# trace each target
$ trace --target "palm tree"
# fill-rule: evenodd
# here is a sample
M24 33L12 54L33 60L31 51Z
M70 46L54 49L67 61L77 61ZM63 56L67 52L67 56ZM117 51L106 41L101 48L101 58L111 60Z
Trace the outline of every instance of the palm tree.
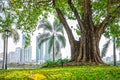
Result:
M3 59L3 67L6 62L7 65L7 54L4 54L8 51L5 50L5 47L8 47L7 46L7 38L10 37L12 37L15 43L19 41L19 35L17 31L15 30L17 29L12 29L12 25L15 21L16 17L14 17L14 13L13 12L9 10L9 6L4 5L6 4L6 1L2 0L1 1L1 8L0 8L2 15L0 15L0 33L2 34L2 38L4 42L4 50ZM10 32L9 36L8 33L6 36L6 32L7 32L10 31ZM5 43L6 45L6 46L5 46ZM7 70L7 67L6 68Z
M104 56L105 58L109 45L110 47L110 43L113 42L113 56L114 62L114 66L116 66L116 48L119 48L115 46L117 45L115 44L116 42L116 38L114 36L113 38L108 40L103 46L101 54L102 59Z
M119 62L120 60L120 38L117 38L118 42L117 40L118 44L119 45L116 45L117 50L118 48L119 54Z
M20 38L19 39L19 35L16 29L11 29L9 30L10 32L9 36L8 34L7 36L5 32L2 33L1 32L4 45L4 48L3 52L4 50L3 59L3 63L2 68L5 69L3 68L7 69L7 54L4 53L6 53L5 50L6 52L5 47L6 47L5 44L7 44L6 38L9 37L13 38L14 43L17 43L18 42ZM5 64L6 62L6 66L4 66Z
M9 32L10 30L10 34L7 36L13 38L14 43L17 43L19 40L20 39L18 31L15 29L10 29ZM4 40L6 37L6 33L5 32L1 33L2 35L2 39Z
M103 47L101 51L101 56L102 58L105 57L108 50L108 48L110 45L112 41L113 40L109 38L107 42L103 45Z
M43 32L39 38L38 37L39 43L39 47L40 47L42 43L43 45L43 43L48 41L48 45L49 43L48 48L48 49L49 54L52 50L53 52L53 61L55 61L55 52L56 54L59 53L61 48L65 47L66 43L66 42L65 38L63 34L64 34L63 29L63 28L62 24L57 21L55 21L54 20L53 25L48 21L46 20L42 20L39 25L38 28L39 29L43 29L44 30L44 34Z
M113 37L113 54L114 62L114 66L116 66L116 39L117 38Z

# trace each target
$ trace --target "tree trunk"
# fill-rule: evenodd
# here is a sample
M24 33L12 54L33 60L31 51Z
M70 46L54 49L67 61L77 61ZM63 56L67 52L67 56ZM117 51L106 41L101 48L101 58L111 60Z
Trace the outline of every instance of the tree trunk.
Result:
M71 61L73 61L77 62L77 58L79 54L79 48L80 44L79 41L74 41L74 45L71 45Z
M54 40L55 38L53 33L53 63L55 60L55 51L54 44Z
M78 58L77 56L77 61L78 61L85 64L85 63L89 63L102 64L103 62L100 56L99 44L100 38L98 35L100 35L100 34L94 31L90 31L90 30L89 28L86 32L85 30L83 34L82 32L80 43L80 50Z
M116 51L115 40L115 36L113 39L113 56L114 62L114 66L116 66Z
M5 49L5 39L2 41L4 41L4 45L3 48L4 46L3 51L3 60L2 69L5 69L5 65L6 57L5 52L6 54Z
M120 60L120 51L119 53L119 62Z

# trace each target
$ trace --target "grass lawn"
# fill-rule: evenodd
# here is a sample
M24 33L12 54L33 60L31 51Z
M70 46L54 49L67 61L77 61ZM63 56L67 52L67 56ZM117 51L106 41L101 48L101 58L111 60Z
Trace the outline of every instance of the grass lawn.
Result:
M120 80L120 67L108 66L77 66L73 67L67 67L61 68L63 67L59 68L61 67L57 68L49 68L33 69L14 69L4 70L0 70L0 80Z

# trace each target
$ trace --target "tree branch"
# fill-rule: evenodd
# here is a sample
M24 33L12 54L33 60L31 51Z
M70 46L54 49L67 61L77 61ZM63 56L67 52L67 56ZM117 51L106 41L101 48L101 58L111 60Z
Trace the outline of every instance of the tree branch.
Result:
M102 34L103 33L105 29L107 24L109 23L107 22L111 22L118 16L116 15L120 14L120 5L111 13L109 13L103 21L104 22L101 22L98 26L98 31Z
M80 29L83 30L84 30L83 22L80 20L80 17L77 10L74 5L73 6L72 0L68 0L68 3L74 14L77 20L79 25L80 25Z
M110 3L110 5L120 5L120 0L108 0Z
M61 11L60 9L55 7L55 0L53 0L53 4L57 13L59 18L63 25L67 33L69 40L70 44L73 45L75 44L73 43L75 40L71 30L67 22L64 17L64 16Z
M38 5L44 6L51 5L52 4L52 0L47 0L49 1L41 1L37 2L40 4Z
M86 26L84 27L89 27L89 30L90 28L93 32L94 28L94 25L92 19L92 11L91 0L84 0L84 6L83 4L84 12L84 23Z

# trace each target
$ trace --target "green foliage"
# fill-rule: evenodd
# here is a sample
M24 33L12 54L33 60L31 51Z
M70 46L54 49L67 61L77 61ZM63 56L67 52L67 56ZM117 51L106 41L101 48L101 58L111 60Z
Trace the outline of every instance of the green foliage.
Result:
M96 0L98 1L93 1L92 4L93 14L94 12L93 17L94 24L95 26L98 25L100 22L100 18L104 18L107 14L107 1L109 0L102 0L100 1Z
M80 36L81 35L81 31L79 25L76 25L77 28L75 30L78 36L79 35Z
M38 21L41 17L40 18L40 14L42 17L43 18L47 18L48 16L48 11L52 10L51 9L51 6L46 7L48 6L41 6L42 4L40 6L39 0L28 0L27 2L24 0L14 0L16 1L12 0L9 2L10 7L13 12L15 12L15 15L17 18L16 17L17 21L16 19L17 28L22 30L23 32L32 33L35 31L37 24ZM45 5L47 5L46 3Z
M120 31L120 25L117 23L113 23L107 27L105 31L104 35L106 38L115 37L116 39L116 44L119 45L120 45L120 38L119 40L120 34L119 35Z
M56 62L56 64L60 65L61 64L68 63L70 60L66 58L64 59L58 59Z
M55 61L46 61L43 65L43 67L49 67L58 66L62 66L62 68L64 63L68 63L70 60L66 58L64 59L59 59Z
M120 47L120 40L118 38L116 41L117 45L117 47Z
M29 45L31 41L30 36L30 34L27 34L25 38L27 38L25 40L25 44L24 48L25 48Z
M5 1L1 0L0 3L1 3L0 7L1 11L0 15L1 13L0 18L0 34L2 34L2 39L5 39L6 37L6 30L10 31L9 32L9 33L8 37L12 37L15 43L19 41L19 35L16 28L13 28L15 22L16 16L14 16L14 14L10 9L10 7L6 5L7 3L7 1Z
M54 66L56 63L53 61L46 61L43 65L43 67L47 67Z
M7 70L0 70L0 75L1 73L0 78L2 80L19 80L17 79L24 80L38 80L36 79L43 80L119 80L120 78L120 67L106 66L78 66L76 67L71 67L55 68L50 68L34 69L10 69L6 71Z
M0 33L3 33L4 35L4 31L7 29L11 30L14 22L15 22L14 19L15 21L15 17L13 12L9 10L9 6L5 5L7 4L7 1L5 1L1 0L0 3Z
M51 15L57 16L56 11L55 13L55 8L59 8L62 12L66 20L69 19L76 20L75 16L70 7L68 4L68 0L55 0L56 4L54 7L51 0L26 0L28 1L22 0L10 0L9 4L10 6L10 10L16 13L15 15L17 20L16 25L17 23L17 28L23 30L24 32L31 33L35 31L38 20L42 20L44 18L46 19L50 16L47 14L53 14ZM114 14L114 9L115 10L117 9L119 2L119 0L110 0L110 6L109 8L108 6L108 2L109 0L91 0L92 15L92 19L95 27L97 27L104 19L108 14L107 12L110 11L108 12L114 15L111 16L115 16L117 15L117 18L111 22L110 22L106 25L109 26L114 25L111 23L118 23L119 21L120 14L119 16L119 14ZM84 0L72 0L72 2L78 12L79 15L82 21L84 22L84 11L83 6ZM118 36L117 32L118 32L119 29L116 29L112 27L113 28L106 29L106 33L104 33L108 36L106 37L111 36ZM80 31L77 29L76 31L78 35L80 35ZM112 34L109 35L109 34L112 30ZM108 30L111 29L111 31ZM116 27L115 25L114 27ZM118 4L115 4L116 3Z

